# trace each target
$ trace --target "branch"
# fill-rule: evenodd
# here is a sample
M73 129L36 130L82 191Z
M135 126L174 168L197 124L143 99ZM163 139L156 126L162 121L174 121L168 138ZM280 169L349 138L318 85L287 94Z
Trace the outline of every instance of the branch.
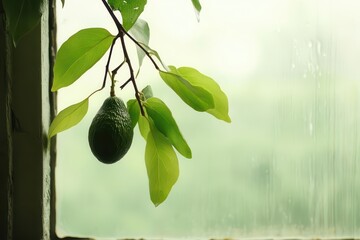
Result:
M130 39L137 43L139 47L141 45L133 38L128 34L114 14L112 10L106 1L107 0L102 0L103 3L113 20L118 30L118 33L112 44L109 56L108 62L106 66L106 71L103 85L105 84L106 80L106 75L109 70L109 66L112 50L115 43L115 39L120 38L125 61L127 64L129 69L130 75L130 79L133 84L133 85L135 92L135 96L138 102L141 112L142 115L145 116L145 112L141 103L140 94L136 84L134 73L131 62L126 47L124 36L125 34L130 37ZM153 59L150 56L150 58L153 62L154 63ZM145 53L149 56L147 52L145 50ZM155 64L156 68L158 69L157 65ZM112 90L111 93L112 95Z
M123 65L126 61L124 60L120 65L113 70L111 72L111 87L110 94L111 96L115 96L115 77L118 71Z
M109 67L111 59L114 46L116 41L119 37L119 33L113 40L110 48L108 59L105 67L105 71L103 83L102 87L98 90L95 92L102 90L105 86L106 84L107 74L109 71ZM110 95L113 96L113 91L111 91Z
M125 31L121 24L116 17L111 8L106 1L107 0L102 0L103 3L113 20L117 28L119 33L124 33Z
M128 54L125 42L124 35L120 35L120 38L122 47L125 60L127 62L129 69L130 75L130 79L133 85L135 92L135 96L138 102L141 112L142 115L145 116L145 113L142 104L141 105L140 93L137 87L137 85L135 79L134 73L130 59L128 55Z
M113 20L117 28L119 33L124 34L130 38L140 49L142 49L148 58L150 59L154 66L158 71L160 70L158 66L154 60L144 47L134 38L124 29L122 25L116 17L111 8L106 1L107 0L102 0L102 1L106 8Z
M156 69L159 71L160 71L160 69L152 57L146 49L134 38L127 32L125 30L124 34L128 37L141 49L142 49L142 50L151 61Z

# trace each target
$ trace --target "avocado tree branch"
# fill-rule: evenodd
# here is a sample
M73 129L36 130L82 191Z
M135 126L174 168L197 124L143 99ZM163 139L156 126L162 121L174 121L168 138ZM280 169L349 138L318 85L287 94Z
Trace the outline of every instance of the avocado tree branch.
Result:
M121 32L122 33L125 31L121 24L116 17L111 8L106 1L107 0L102 0L103 3L113 20L117 28L119 33Z
M110 48L109 54L105 68L105 72L102 87L97 90L92 93L89 97L96 93L97 92L101 91L106 86L107 74L109 71L109 67L111 59L114 46L116 42L119 37L119 35L117 35L113 40L111 45ZM111 92L110 95L112 94Z
M119 36L115 36L115 37L112 42L110 49L108 58L107 63L105 67L105 72L102 86L98 89L91 93L87 98L89 98L96 93L102 90L106 86L107 74L109 71L109 67L113 50L113 48L117 39L119 38ZM112 91L114 91L111 89L110 95L112 95Z
M109 13L115 24L117 28L119 33L124 34L128 37L143 51L153 64L156 69L159 70L161 70L160 69L155 61L147 50L134 38L124 29L122 25L117 18L113 12L111 8L106 1L107 0L102 0L103 3Z
M120 86L120 89L123 89L130 81L131 83L131 78L129 78L125 83Z
M134 88L135 94L135 96L138 102L141 112L142 115L145 116L145 112L141 103L140 94L136 83L133 69L130 58L128 54L124 37L125 33L128 37L129 36L126 31L123 27L122 25L116 17L109 5L107 4L106 0L102 0L103 3L113 20L118 30L118 33L115 39L120 38L124 57L124 62L126 62L128 66L130 74L130 80L132 83ZM110 51L110 53L107 66L106 67L106 72L108 72L108 68L109 68L108 64L110 63L111 54L113 46L112 44ZM114 93L113 85L112 86L111 91L111 95L115 94ZM114 74L112 74L112 84L115 84L114 83ZM135 39L131 38L133 41L137 42ZM124 86L130 81L128 81L122 86ZM106 77L106 76L105 76L104 81L105 83ZM117 71L117 69L116 68L115 75ZM120 68L122 64L118 67Z
M115 96L115 77L118 71L123 65L126 61L124 60L120 65L111 71L111 89L110 94L111 96Z
M145 113L142 104L141 105L140 93L137 87L137 85L135 79L133 68L127 50L125 42L124 35L121 35L120 38L123 52L125 60L128 66L130 75L130 79L133 85L135 92L135 96L138 102L140 109L142 115L145 116Z
M151 61L156 69L159 71L160 69L157 64L152 57L148 51L134 38L127 32L125 30L124 34L132 40L146 55Z

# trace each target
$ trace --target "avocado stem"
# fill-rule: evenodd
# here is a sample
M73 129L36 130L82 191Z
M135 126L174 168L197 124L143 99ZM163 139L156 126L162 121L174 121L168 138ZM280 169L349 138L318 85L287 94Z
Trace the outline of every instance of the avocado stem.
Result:
M111 71L111 85L110 96L112 97L116 96L115 91L115 77L118 71L123 65L126 61L124 60L120 65Z
M111 80L111 87L109 88L111 88L110 92L110 96L113 97L115 96L115 83L114 76L112 73Z

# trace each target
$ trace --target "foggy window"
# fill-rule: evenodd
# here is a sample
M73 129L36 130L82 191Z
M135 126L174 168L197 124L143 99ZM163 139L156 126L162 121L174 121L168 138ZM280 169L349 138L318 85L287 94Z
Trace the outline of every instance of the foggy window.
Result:
M170 108L183 134L192 149L193 156L191 160L179 156L180 176L166 201L157 208L150 201L144 158L145 143L136 126L133 144L127 155L115 165L105 165L97 161L90 151L87 138L90 122L109 93L107 88L90 99L89 112L79 125L58 135L58 155L56 172L57 224L56 228L59 236L126 237L162 238L199 237L209 238L220 237L360 237L360 231L360 95L360 66L360 2L356 0L299 0L295 1L275 0L254 0L202 1L203 9L198 23L190 1L148 1L142 18L150 23L150 46L157 50L166 63L178 66L193 66L215 79L229 97L231 124L219 121L208 115L190 110L164 83L146 57L138 81L140 88L151 85L155 96L160 97ZM116 33L114 25L100 1L87 1L85 7L81 1L67 1L64 9L58 8L58 45L80 29L90 27L105 27ZM59 106L60 110L85 98L90 93L101 86L105 64L103 59L75 84L59 91ZM116 94L125 101L133 97L133 89L128 87ZM127 72L122 75L126 82ZM78 9L83 9L80 17ZM136 58L134 48L131 53Z

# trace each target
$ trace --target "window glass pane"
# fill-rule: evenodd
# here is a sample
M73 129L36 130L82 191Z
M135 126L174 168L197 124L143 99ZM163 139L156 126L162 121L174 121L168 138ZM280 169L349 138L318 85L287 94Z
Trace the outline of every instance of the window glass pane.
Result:
M276 0L229 0L223 2L209 0L202 1L203 9L198 24L190 1L148 1L143 18L149 22L151 31L150 46L158 51L166 63L178 66L193 66L217 80L229 97L231 124L219 121L208 115L190 110L161 80L147 58L138 80L139 89L151 84L154 93L169 105L180 128L193 150L193 159L189 160L179 156L180 177L165 203L155 208L150 201L144 158L145 143L136 129L132 148L121 161L113 165L100 164L92 155L87 143L87 131L93 117L108 94L108 88L91 98L89 112L80 125L58 135L58 155L56 175L57 205L57 231L60 236L131 237L267 237L271 236L292 237L360 237L360 168L359 159L360 141L359 137L360 109L359 83L360 35L360 2L356 0L298 0L294 1ZM59 44L82 27L107 27L115 34L115 28L100 1L88 1L84 7L80 1L66 1L64 9L58 8ZM59 110L79 101L101 86L105 63L104 59L72 86L59 91ZM116 93L126 101L134 95L130 86ZM126 81L128 77L126 70L118 76L118 81ZM131 52L136 63L136 52L132 48Z

